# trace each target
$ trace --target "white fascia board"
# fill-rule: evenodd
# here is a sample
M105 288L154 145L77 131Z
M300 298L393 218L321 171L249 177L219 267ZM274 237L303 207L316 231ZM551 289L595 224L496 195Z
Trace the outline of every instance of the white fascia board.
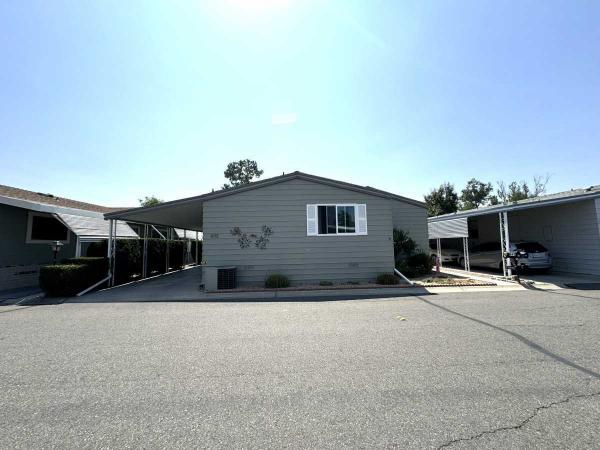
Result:
M96 212L85 210L52 205L44 204L25 200L12 198L13 197L0 196L0 204L3 204L29 210L39 212L54 214L62 213L83 216L98 218L104 218L104 213Z

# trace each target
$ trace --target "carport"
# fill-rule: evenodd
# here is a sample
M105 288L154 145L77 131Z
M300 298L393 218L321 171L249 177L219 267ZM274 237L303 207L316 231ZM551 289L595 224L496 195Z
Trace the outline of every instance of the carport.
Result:
M442 263L441 251L442 249L442 239L457 238L462 239L463 250L464 266L465 270L470 271L469 246L469 217L460 217L460 218L432 221L434 220L428 220L428 227L429 239L435 239L437 255L440 266ZM499 235L502 249L508 253L510 248L510 240L508 224L508 216L507 211L498 211ZM503 273L504 277L513 275L507 258L503 258Z
M469 271L468 254L470 243L500 242L502 250L510 252L510 242L527 241L536 241L548 248L553 257L554 269L561 272L577 274L600 275L600 185L584 189L578 189L504 204L485 207L429 218L428 223L429 239L436 239L438 257L441 256L442 239L462 238L465 258L465 268ZM511 276L511 271L507 258L503 258L503 276Z
M153 206L136 208L109 213L104 216L109 222L109 242L108 246L109 272L109 285L114 287L116 268L115 260L116 250L117 223L121 220L140 227L144 247L142 263L142 277L147 278L147 258L148 238L152 233L156 233L167 242L166 258L165 263L168 270L169 264L169 256L168 243L174 239L184 240L195 239L196 243L195 263L199 265L198 242L201 236L203 219L202 209L203 195L159 204ZM166 228L166 233L161 233L157 227Z

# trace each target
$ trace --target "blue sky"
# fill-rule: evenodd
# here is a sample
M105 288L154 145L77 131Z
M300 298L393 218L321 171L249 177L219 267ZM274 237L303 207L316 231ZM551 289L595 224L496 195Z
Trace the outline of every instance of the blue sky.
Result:
M224 184L222 172L229 161L247 158L256 159L268 177L297 170L380 188L417 198L445 180L462 187L471 176L490 181L532 178L536 174L551 173L550 191L600 184L600 1L433 1L429 2L272 0L170 1L26 1L0 2L0 183L101 204L135 206L139 197L153 194L167 200L204 193Z

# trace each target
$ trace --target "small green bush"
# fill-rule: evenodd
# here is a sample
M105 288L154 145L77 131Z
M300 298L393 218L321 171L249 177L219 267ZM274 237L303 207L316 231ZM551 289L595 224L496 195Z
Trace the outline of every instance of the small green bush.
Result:
M265 288L285 288L290 286L289 280L286 276L279 274L271 274L266 278L265 283Z
M385 273L378 275L376 279L376 283L382 285L394 285L399 283L399 282L395 275L390 273Z
M320 281L319 284L321 286L333 286L333 282L324 280L322 281Z

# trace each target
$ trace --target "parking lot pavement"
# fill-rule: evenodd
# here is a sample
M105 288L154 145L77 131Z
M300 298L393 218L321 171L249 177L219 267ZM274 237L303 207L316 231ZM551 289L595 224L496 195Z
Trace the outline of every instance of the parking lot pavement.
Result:
M266 447L505 448L592 448L600 441L600 291L526 291L465 293L368 300L268 303L74 303L16 308L0 306L0 387L3 416L0 438L0 448L194 447Z

